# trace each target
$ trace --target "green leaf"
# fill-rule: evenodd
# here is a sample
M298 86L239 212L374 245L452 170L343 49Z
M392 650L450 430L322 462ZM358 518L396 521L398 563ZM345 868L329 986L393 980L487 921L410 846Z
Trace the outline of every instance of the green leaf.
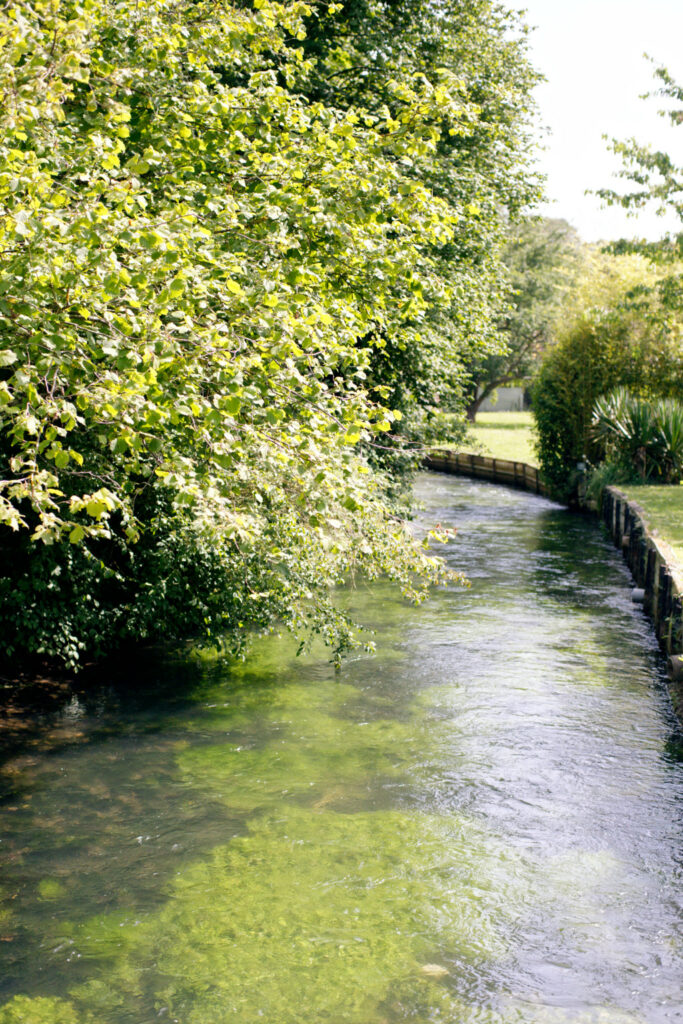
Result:
M86 511L91 517L99 520L107 509L106 503L98 499L90 499L86 505Z

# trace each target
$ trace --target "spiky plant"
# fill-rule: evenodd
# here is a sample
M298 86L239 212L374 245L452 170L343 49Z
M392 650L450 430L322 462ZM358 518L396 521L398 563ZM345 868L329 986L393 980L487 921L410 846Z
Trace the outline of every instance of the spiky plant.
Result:
M683 404L673 399L650 400L635 396L622 387L600 397L593 407L592 427L593 437L601 449L604 461L620 466L642 480L658 480L668 483L678 483L683 475Z
M674 399L662 399L656 403L657 439L660 475L668 483L678 483L683 476L683 404Z

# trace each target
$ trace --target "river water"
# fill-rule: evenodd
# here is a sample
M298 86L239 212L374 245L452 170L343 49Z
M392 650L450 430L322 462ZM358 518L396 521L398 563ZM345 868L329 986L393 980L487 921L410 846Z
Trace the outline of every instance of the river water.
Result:
M8 752L0 811L0 1024L255 1024L431 1024L660 1024L683 1021L682 869L683 764L654 637L640 610L631 605L629 573L599 527L533 495L434 474L420 478L421 521L459 527L458 538L444 552L472 581L469 590L454 585L415 610L382 585L356 588L348 597L360 617L376 630L377 655L357 655L336 676L324 652L298 660L289 641L267 638L244 666L194 657L182 662L151 662L106 679L45 718Z

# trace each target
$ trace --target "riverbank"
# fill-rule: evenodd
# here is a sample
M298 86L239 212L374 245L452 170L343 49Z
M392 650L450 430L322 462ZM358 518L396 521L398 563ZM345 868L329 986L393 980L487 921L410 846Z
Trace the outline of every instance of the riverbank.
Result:
M630 484L632 485L620 485L619 489L642 509L647 526L651 533L664 539L670 550L671 556L677 567L677 571L683 576L683 486Z
M644 609L651 619L662 650L667 655L672 697L678 717L683 718L683 570L671 546L650 525L647 511L618 487L608 487L603 497L601 515L616 546L620 548L635 580L634 600L642 602Z
M547 489L537 468L521 461L514 461L445 449L433 449L428 454L424 461L425 468L435 471L470 477L517 488L546 496Z
M534 447L534 423L532 412L493 412L479 414L470 434L473 444L467 449L478 457L482 455L491 459L522 463L538 470L538 460ZM667 559L676 572L683 576L683 486L640 484L623 484L618 489L631 501L638 505L647 529L653 536L662 539L667 547ZM441 446L439 452L448 451L448 446Z

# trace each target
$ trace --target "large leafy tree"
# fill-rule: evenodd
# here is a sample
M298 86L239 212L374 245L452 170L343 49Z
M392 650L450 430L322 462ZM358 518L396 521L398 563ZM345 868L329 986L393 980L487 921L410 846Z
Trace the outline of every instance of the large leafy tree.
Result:
M619 387L629 389L640 412L648 405L636 400L679 396L683 382L683 292L681 270L683 231L676 231L653 243L642 240L621 241L609 247L610 253L592 253L576 284L560 340L544 361L535 386L534 406L539 440L539 455L546 478L560 496L569 494L578 459L601 460L605 453L591 425L595 402ZM598 194L609 203L634 211L653 203L660 212L671 210L682 220L683 171L668 154L645 147L633 140L612 143L612 147L625 161L621 176L631 184L626 192L606 188ZM675 127L683 122L683 92L664 67L655 72L662 85L657 94L671 103L664 114Z
M644 258L636 254L616 256L588 249L556 332L555 342L547 349L533 385L533 408L538 439L538 452L545 479L559 497L567 500L576 481L576 464L586 459L597 464L605 452L593 433L592 422L595 401L618 387L626 388L638 398L677 397L683 383L683 351L678 340L680 324L663 306L657 292L658 276Z
M490 86L511 126L485 109L473 46L463 80L447 63L418 67L401 62L426 18L447 25L432 4L404 4L411 28L380 88L392 101L370 102L370 85L325 93L322 86L356 58L363 32L341 24L338 40L326 49L309 44L328 17L304 2L169 0L17 0L0 13L0 249L2 253L0 384L0 611L7 655L43 654L71 664L129 638L222 637L239 650L251 629L283 621L297 631L320 631L339 651L351 641L350 626L330 600L328 587L355 572L389 575L418 600L443 569L413 544L387 497L387 481L368 458L400 424L399 389L378 358L390 346L413 354L399 383L420 404L415 368L434 361L435 334L422 335L423 326L468 308L465 289L496 225L499 185L510 173L516 121L499 82ZM505 18L494 13L476 38L506 65L509 84L517 81L504 39ZM530 189L520 168L512 191L519 204ZM486 294L478 289L471 305L489 315ZM452 7L492 12L492 5L472 2ZM517 92L524 95L529 78L523 64Z

